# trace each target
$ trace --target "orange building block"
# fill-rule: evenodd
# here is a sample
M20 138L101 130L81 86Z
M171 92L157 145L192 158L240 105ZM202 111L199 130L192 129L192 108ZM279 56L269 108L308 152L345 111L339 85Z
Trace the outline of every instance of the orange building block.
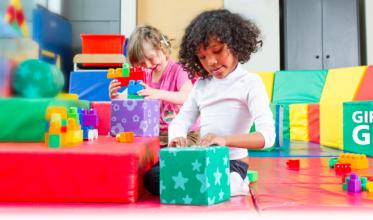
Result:
M122 132L116 135L116 140L121 143L132 143L134 140L134 132Z
M338 162L344 164L344 163L348 163L351 164L351 168L354 169L365 169L369 168L369 164L366 155L362 154L345 153L341 153L338 159Z

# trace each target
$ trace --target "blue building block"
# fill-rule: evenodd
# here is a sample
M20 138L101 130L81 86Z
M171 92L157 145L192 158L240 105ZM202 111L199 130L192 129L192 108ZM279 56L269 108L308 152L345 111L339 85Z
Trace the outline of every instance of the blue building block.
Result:
M145 87L141 84L142 82L142 80L136 80L138 81L132 80L130 80L128 86L128 95L137 95L138 91L145 89L143 88Z

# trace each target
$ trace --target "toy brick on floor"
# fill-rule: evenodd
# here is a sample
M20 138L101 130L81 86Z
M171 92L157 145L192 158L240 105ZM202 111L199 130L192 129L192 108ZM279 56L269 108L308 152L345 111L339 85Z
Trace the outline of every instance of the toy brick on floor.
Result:
M227 147L219 146L218 147L198 148L191 147L183 148L163 148L160 152L160 197L161 203L168 204L208 205L216 204L230 199L229 164L229 153Z
M160 100L130 99L126 100L113 100L111 108L111 127L110 134L113 136L121 132L134 132L136 136L159 136L159 128L160 106Z
M116 135L116 140L121 143L132 143L134 140L134 132L122 132Z
M344 164L350 164L352 169L365 169L369 168L369 164L366 155L362 154L345 153L341 153L338 159L338 161L339 163Z

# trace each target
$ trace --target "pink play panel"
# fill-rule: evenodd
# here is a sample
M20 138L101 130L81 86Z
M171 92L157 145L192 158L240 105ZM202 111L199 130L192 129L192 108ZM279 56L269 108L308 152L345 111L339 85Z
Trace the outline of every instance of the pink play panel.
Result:
M257 183L252 184L253 196L259 211L274 210L314 210L355 209L369 209L373 208L373 193L364 192L358 193L349 193L342 190L342 181L341 176L335 174L335 170L328 167L328 158L300 158L300 171L287 170L286 161L290 158L250 158L250 169L258 171L259 175L259 179ZM373 159L369 158L370 165L371 169L355 171L360 175L373 176Z

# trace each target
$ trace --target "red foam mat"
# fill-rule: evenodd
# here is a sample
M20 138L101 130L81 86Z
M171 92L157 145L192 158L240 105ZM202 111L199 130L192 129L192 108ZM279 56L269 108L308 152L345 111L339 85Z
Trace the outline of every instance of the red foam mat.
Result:
M134 143L126 144L116 142L114 138L100 136L98 141L90 142L84 142L81 146L54 149L48 148L42 143L0 143L0 201L64 202L136 202L143 191L142 177L145 171L158 161L159 143L159 138L146 138L136 137Z

